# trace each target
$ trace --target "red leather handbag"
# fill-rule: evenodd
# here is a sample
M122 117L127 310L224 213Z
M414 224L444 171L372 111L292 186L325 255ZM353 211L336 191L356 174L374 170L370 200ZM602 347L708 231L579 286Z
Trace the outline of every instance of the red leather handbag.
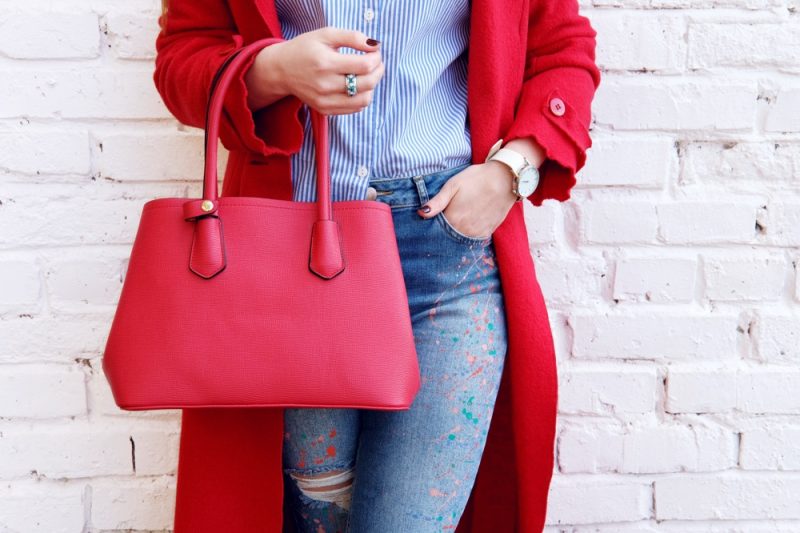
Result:
M129 264L103 355L102 366L117 405L126 410L227 407L315 407L408 410L421 384L406 290L390 206L371 200L331 201L327 117L310 108L316 153L317 201L297 202L261 197L218 197L217 158L219 120L225 93L236 69L251 55L280 38L264 38L239 49L221 65L212 83L206 121L204 187L201 199L161 198L145 202L130 256Z

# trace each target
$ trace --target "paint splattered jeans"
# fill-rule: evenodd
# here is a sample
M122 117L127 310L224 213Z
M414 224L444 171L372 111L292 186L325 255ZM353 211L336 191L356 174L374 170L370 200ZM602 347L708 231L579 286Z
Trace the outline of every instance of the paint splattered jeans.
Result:
M377 190L377 200L391 206L407 290L421 374L421 386L409 410L399 411L334 408L285 408L283 459L286 504L298 532L331 533L418 533L454 531L470 495L486 440L507 349L506 325L501 287L492 238L477 238L459 233L441 214L425 220L415 211L439 191L444 182L469 165L461 165L436 173L410 178L373 179L369 184Z

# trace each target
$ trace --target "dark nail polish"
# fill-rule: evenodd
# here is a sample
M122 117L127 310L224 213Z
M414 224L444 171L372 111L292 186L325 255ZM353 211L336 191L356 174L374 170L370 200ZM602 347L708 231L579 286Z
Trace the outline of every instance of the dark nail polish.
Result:
M420 210L424 212L425 213L427 213L431 211L431 207L430 206L426 204Z
M368 38L366 42L369 46L376 46L381 43L377 40L372 38Z

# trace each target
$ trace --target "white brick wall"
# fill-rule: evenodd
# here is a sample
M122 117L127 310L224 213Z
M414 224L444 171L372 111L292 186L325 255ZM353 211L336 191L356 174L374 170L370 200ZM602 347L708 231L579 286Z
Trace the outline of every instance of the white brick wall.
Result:
M800 201L800 32L797 0L663 0L586 0L581 9L598 31L598 61L605 74L594 105L593 144L570 203L526 207L532 251L551 314L560 372L559 422L555 469L548 516L548 532L800 532Z
M570 202L525 207L532 251L551 314L560 372L559 422L556 463L548 519L548 532L800 532L800 201L800 2L791 0L583 0L582 10L598 31L598 61L605 75L594 104L593 145ZM151 84L158 0L0 0L0 321L0 532L168 531L172 524L180 412L124 412L115 405L101 368L101 357L142 204L153 197L194 195L200 189L203 132L178 126Z

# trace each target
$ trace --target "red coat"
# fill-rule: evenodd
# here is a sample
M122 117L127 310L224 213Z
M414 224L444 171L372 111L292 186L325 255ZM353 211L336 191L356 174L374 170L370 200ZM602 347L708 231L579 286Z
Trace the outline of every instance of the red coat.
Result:
M482 163L495 140L532 136L546 149L547 160L540 169L540 186L529 198L538 207L546 197L565 202L590 145L591 104L601 76L595 64L595 31L586 18L578 14L577 0L471 0L471 34L468 69L468 107L474 163ZM549 486L553 471L557 402L557 376L554 346L546 307L534 269L521 203L516 203L493 236L506 306L509 348L491 426L473 490L456 533L504 533L541 531L544 527ZM228 533L281 532L283 518L283 484L281 460L283 409L183 410L177 481L175 533ZM166 106L180 122L203 128L210 80L224 58L237 47L260 38L282 36L273 0L172 0L156 41L157 53L154 82ZM303 136L303 103L292 94L253 115L246 106L246 90L241 73L226 97L220 137L229 154L221 195L258 196L291 199L290 155L300 149Z

